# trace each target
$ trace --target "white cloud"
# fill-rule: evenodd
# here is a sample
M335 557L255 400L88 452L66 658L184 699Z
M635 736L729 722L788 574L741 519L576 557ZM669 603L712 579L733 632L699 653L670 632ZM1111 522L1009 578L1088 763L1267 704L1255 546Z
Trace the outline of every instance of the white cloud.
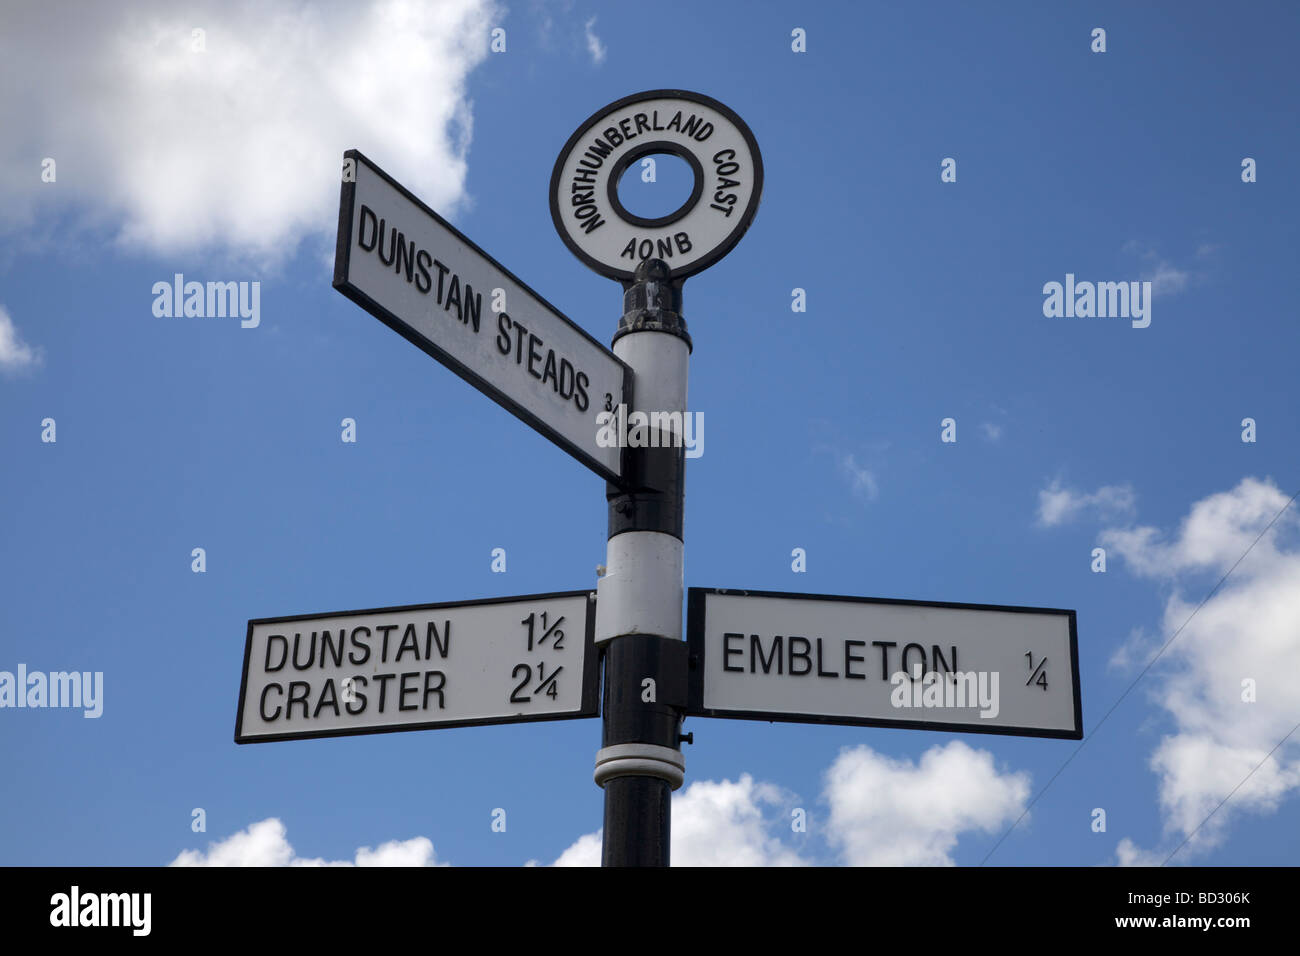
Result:
M0 371L11 373L29 370L40 365L43 359L41 351L26 344L22 339L15 324L6 309L0 304Z
M1122 252L1142 258L1147 264L1140 275L1142 280L1152 282L1152 295L1162 295L1175 294L1184 290L1194 275L1188 270L1180 269L1160 255L1153 244L1134 239L1126 242L1122 248ZM1197 258L1204 259L1218 247L1202 242L1198 247L1196 253Z
M387 841L374 850L368 847L358 847L355 856L355 865L359 867L423 867L437 865L432 841L425 837L417 837L402 841Z
M1121 672L1132 671L1150 662L1163 643L1153 635L1149 635L1141 628L1132 628L1128 638L1113 653L1107 664L1108 668Z
M1119 843L1116 850L1116 854L1118 865L1124 867L1146 866L1151 867L1157 867L1162 865L1167 855L1152 851L1145 850L1138 846L1129 838L1125 837Z
M670 853L672 866L739 866L752 867L795 866L807 864L795 850L783 844L774 834L783 826L788 832L790 817L785 807L796 798L772 785L754 781L750 774L743 774L738 781L697 781L673 796ZM602 850L602 830L582 836L555 860L555 866L600 866Z
M9 10L0 40L0 71L10 78L0 86L0 159L11 172L29 167L31 174L0 178L5 222L14 235L50 232L65 212L76 225L106 228L125 244L158 253L217 248L239 258L277 261L307 235L331 236L336 226L341 159L345 148L358 147L438 210L448 212L463 196L471 118L465 79L486 55L492 0L446 0L436 4L391 0L321 6L204 0L179 7L163 0L143 0L128 7L55 1ZM55 183L41 183L38 158L48 156L58 163ZM194 29L203 29L203 52L194 51Z
M1078 517L1085 509L1094 509L1106 519L1133 514L1135 506L1135 494L1130 486L1103 486L1093 493L1086 493L1063 487L1059 480L1054 480L1048 487L1039 492L1038 523L1045 527L1057 526Z
M885 757L864 746L842 751L827 772L823 797L830 809L829 820L808 820L808 834L822 834L827 856L849 865L952 865L951 853L963 832L991 832L1020 816L1030 791L1027 773L999 773L990 754L955 741L928 749L917 764ZM806 846L793 847L792 814L797 797L745 774L737 781L696 781L673 800L671 857L674 866L793 866L814 863ZM601 833L584 835L560 856L555 865L597 866L601 855Z
M1119 553L1140 575L1158 578L1173 578L1185 572L1206 571L1226 572L1247 550L1266 525L1287 503L1288 497L1270 482L1247 477L1233 490L1212 495L1194 504L1172 541L1162 543L1160 530L1149 526L1126 529L1108 529L1099 537L1103 544ZM1275 533L1264 537L1252 552L1253 560L1280 558Z
M796 795L743 773L737 781L697 781L673 797L671 852L674 866L800 866L816 862L808 856L808 837L818 833L828 855L850 865L952 865L951 853L963 832L990 832L1020 815L1029 792L1028 773L999 773L991 753L954 741L928 749L916 764L879 755L866 746L842 750L826 774L823 802L830 807L828 818L807 810ZM424 836L356 850L353 861L300 857L288 842L282 821L270 817L201 850L183 850L170 865L178 866L438 866L432 842ZM581 836L554 861L556 866L600 866L601 832ZM794 834L794 809L804 809L808 836Z
M573 0L529 0L530 12L538 24L538 44L541 49L551 52L556 49L555 36L555 20L553 14L558 14L566 17L572 13L573 7Z
M417 837L404 841L389 841L374 849L362 847L357 850L353 861L328 861L318 858L300 858L286 839L286 829L278 818L270 818L254 824L223 840L210 843L207 851L187 850L180 853L170 866L213 866L218 867L265 866L436 866L433 844L427 837Z
M602 851L602 831L597 832L581 836L576 842L563 852L553 865L559 867L597 867L601 865Z
M1000 439L1003 431L1002 425L986 422L982 422L979 426L983 432L987 440L994 443Z
M672 854L674 864L684 866L793 866L805 863L794 850L784 845L773 834L779 826L790 832L790 814L782 813L791 797L770 784L755 782L749 774L743 774L738 781L701 781L693 783L682 795L674 799L672 830Z
M597 18L593 16L586 21L584 28L584 34L587 50L594 64L599 65L606 59L606 48L594 31L594 26Z
M1232 813L1273 811L1284 797L1300 787L1300 740L1293 739L1251 775L1252 771L1300 720L1300 697L1295 688L1295 675L1300 674L1300 548L1283 544L1300 524L1293 504L1237 565L1252 543L1288 502L1288 496L1270 482L1247 477L1230 491L1215 494L1195 503L1172 537L1150 527L1104 531L1101 541L1120 555L1134 571L1172 588L1165 605L1161 629L1166 640L1182 627L1153 672L1152 696L1173 720L1174 731L1162 738L1151 756L1151 766L1160 779L1160 800L1167 837L1190 835L1238 784L1251 777L1193 838L1180 857L1220 842ZM1236 567L1217 593L1192 616L1201 597L1236 563Z
M857 866L953 865L952 853L962 832L979 831L991 833L1020 817L1031 789L1028 773L999 773L991 754L955 740L944 746L931 747L915 765L909 760L894 760L863 746L843 751L828 772L826 793L831 809L829 829L831 843L840 849L844 863Z
M869 501L877 500L879 493L878 485L874 475L871 471L859 465L851 452L837 455L841 471L847 479L854 494Z
M1152 295L1163 295L1181 292L1186 286L1190 277L1189 272L1177 268L1167 261L1160 260L1154 268L1144 271L1141 275L1141 279L1152 282Z

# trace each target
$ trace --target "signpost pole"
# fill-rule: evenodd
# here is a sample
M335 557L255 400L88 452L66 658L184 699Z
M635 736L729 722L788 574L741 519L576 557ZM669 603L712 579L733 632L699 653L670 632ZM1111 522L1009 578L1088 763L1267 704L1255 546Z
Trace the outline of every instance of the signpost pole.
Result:
M683 419L686 413L687 372L691 345L681 313L681 283L671 281L669 267L659 259L644 260L625 289L623 313L612 350L635 371L632 409L609 408L622 435L633 411L643 412L649 421L644 431L629 430L622 466L623 485L608 484L608 536L606 572L598 583L596 641L607 641L604 658L603 745L596 758L595 780L605 791L602 865L607 866L669 866L671 792L684 781L680 727L687 701L687 646L682 640L684 469Z

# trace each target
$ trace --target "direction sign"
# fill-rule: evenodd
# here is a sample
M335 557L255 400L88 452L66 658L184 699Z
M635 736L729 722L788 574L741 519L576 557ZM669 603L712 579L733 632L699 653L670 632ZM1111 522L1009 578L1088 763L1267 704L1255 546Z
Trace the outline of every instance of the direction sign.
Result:
M594 642L595 594L587 590L484 600L249 620L234 741L240 743L596 716L599 681Z
M346 152L333 286L393 329L607 479L619 481L622 449L598 445L598 413L630 401L631 373L629 367L355 149Z
M752 222L761 196L763 179L762 158L752 132L736 113L713 98L682 90L655 90L622 98L594 114L574 132L559 155L551 177L551 212L556 229L570 250L590 268L610 278L631 283L638 263L651 257L667 262L675 279L689 277L712 265L734 247ZM623 172L632 164L651 154L676 154L690 165L695 176L692 194L678 211L650 220L630 213L622 204L617 191Z
M1082 738L1075 611L1042 608L911 601L758 591L735 591L691 588L688 600L688 636L692 666L688 715L1008 734L1076 739Z

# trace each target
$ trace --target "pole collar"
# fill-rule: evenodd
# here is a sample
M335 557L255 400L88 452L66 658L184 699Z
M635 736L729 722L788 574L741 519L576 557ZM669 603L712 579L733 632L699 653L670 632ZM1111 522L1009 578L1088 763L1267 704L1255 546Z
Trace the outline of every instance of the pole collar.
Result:
M633 282L624 284L624 312L612 341L632 332L655 331L674 335L684 340L689 350L694 349L682 313L682 280L674 280L669 266L661 259L647 259L638 264Z
M595 783L603 788L607 780L620 776L650 776L669 781L672 790L680 789L684 781L684 757L680 752L671 748L646 743L625 743L602 748L597 754L594 775Z

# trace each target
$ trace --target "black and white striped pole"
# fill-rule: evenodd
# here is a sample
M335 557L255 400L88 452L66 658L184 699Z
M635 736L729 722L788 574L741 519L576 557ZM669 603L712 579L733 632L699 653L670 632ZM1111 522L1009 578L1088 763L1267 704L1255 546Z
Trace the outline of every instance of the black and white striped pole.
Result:
M672 282L665 262L653 258L638 264L635 281L625 290L625 309L612 350L634 370L633 411L668 413L658 420L678 423L657 432L651 446L624 449L623 485L608 484L608 539L605 571L598 583L596 641L607 641L604 652L603 745L596 758L595 781L605 789L603 864L610 866L667 866L669 862L670 794L684 782L684 761L679 748L682 714L686 705L687 645L682 642L684 474L684 450L680 425L686 408L690 340L680 313L680 287Z
M762 162L753 134L734 112L708 96L676 90L659 90L626 97L596 112L568 139L551 178L551 213L559 235L584 264L624 285L623 314L611 348L634 372L629 408L598 408L600 427L612 425L624 446L619 481L607 484L608 536L605 569L597 584L596 641L604 647L603 736L593 776L605 793L602 865L608 866L666 866L670 863L671 793L684 782L681 725L687 702L688 657L682 631L684 586L684 448L690 342L681 308L683 281L725 256L746 231L756 211L762 188ZM656 220L629 214L617 196L620 179L630 164L653 154L676 155L689 163L696 177L691 197L676 211Z

